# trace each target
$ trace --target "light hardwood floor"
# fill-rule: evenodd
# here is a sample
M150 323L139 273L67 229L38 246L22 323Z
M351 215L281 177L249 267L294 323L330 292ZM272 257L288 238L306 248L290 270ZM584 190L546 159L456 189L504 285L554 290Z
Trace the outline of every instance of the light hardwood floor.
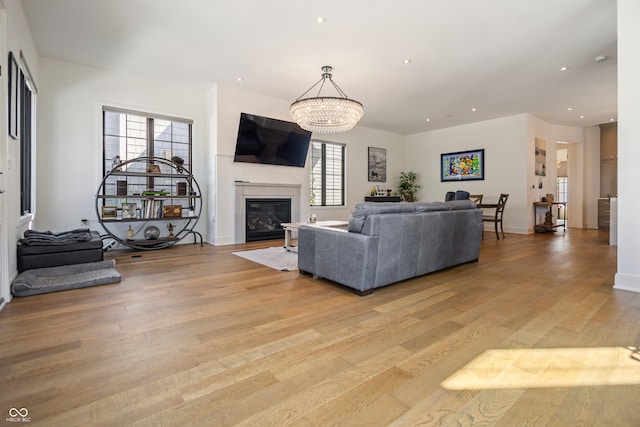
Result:
M0 313L0 423L11 408L28 408L31 425L56 426L193 425L298 426L521 425L554 426L640 426L640 294L612 289L617 248L608 246L606 232L572 229L550 235L510 235L498 242L490 232L485 233L479 262L455 267L378 290L365 298L335 284L290 272L279 272L232 255L232 251L279 245L282 241L216 247L187 244L160 251L110 253L124 279L118 284L15 299Z

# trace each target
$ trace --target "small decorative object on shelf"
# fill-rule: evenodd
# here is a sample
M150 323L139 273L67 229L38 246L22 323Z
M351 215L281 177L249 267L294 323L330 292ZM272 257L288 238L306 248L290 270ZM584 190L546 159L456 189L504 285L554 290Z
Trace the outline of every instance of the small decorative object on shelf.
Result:
M117 216L117 206L103 206L102 209L102 218L116 218Z
M166 217L182 217L182 205L167 205L163 206L163 216Z
M127 238L130 240L132 240L134 236L134 232L131 225L129 225L127 231Z
M174 225L171 223L170 222L167 226L168 232L169 230L169 234L168 238L171 239L175 239L175 235L173 233L174 229Z
M119 180L117 181L116 190L116 194L119 195L127 195L127 181L125 180Z
M154 240L158 239L160 235L160 231L158 227L152 225L152 226L145 227L144 234L145 239L150 240Z
M173 156L172 158L171 156L171 161L173 161L177 166L176 170L178 173L182 173L183 169L184 161L181 157L177 156Z
M122 219L133 219L137 218L137 207L136 203L129 203L123 202L122 205Z
M160 166L156 164L148 164L146 169L147 173L161 173Z
M112 171L121 171L121 159L119 155L115 155L112 160Z

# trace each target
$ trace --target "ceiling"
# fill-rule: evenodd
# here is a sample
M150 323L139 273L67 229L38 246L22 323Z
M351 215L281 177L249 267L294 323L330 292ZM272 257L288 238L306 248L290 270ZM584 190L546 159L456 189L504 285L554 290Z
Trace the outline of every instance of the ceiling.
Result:
M366 111L360 125L405 135L527 112L555 125L591 126L617 119L616 0L447 0L329 0L317 1L289 0L21 0L40 55L115 71L231 85L292 102L320 78L322 65L333 65L333 79L349 97L362 102ZM601 54L609 58L602 63L593 60ZM324 23L316 22L319 16L326 18ZM323 90L322 95L336 95Z

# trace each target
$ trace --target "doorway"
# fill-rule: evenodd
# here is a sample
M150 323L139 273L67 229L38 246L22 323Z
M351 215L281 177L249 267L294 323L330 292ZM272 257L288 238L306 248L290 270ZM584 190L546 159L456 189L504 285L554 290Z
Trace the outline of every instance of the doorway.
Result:
M584 144L580 143L573 143L561 141L556 141L556 160L557 164L556 187L556 196L557 200L566 202L566 210L561 209L558 215L558 219L566 221L567 227L584 228L584 155ZM564 196L564 200L560 199Z

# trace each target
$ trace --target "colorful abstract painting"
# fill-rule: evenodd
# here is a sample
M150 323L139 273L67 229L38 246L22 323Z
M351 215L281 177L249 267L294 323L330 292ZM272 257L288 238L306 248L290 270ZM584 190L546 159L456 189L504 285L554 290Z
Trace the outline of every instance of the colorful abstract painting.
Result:
M441 154L441 181L484 180L484 148L478 150Z

